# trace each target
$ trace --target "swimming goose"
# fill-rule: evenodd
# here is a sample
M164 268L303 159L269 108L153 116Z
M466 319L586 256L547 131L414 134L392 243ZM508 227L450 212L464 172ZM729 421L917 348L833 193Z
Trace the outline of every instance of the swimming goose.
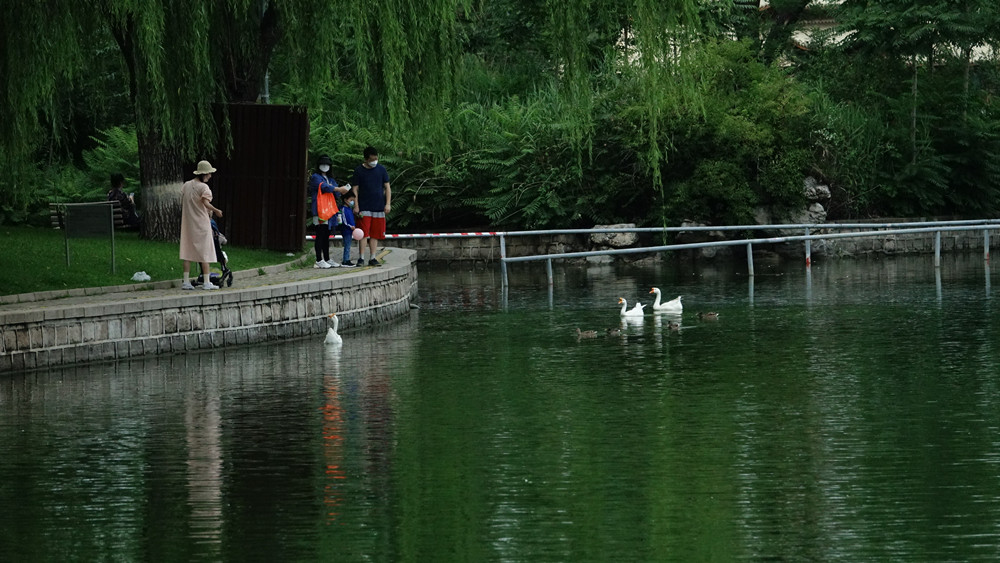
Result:
M619 302L621 305L620 315L623 317L639 317L643 316L643 308L645 305L638 303L631 309L627 309L627 301L623 298L619 298Z
M678 313L682 311L681 295L667 302L661 303L661 291L657 288L653 287L649 293L655 294L655 299L653 305L652 305L654 312L673 312Z
M325 344L337 345L342 344L342 337L337 332L339 324L339 320L335 313L327 316L332 319L332 326L328 327L328 331L325 340Z

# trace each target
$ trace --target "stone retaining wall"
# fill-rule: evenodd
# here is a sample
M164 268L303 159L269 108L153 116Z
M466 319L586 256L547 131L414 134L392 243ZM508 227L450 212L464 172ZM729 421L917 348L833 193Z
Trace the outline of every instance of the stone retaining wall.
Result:
M491 262L500 260L499 236L478 236L466 238L393 239L388 243L395 247L410 249L418 252L418 260L423 261L480 261ZM589 249L589 235L532 235L505 237L507 256L511 257L553 253L570 252Z
M242 289L235 288L213 292L172 290L162 296L150 297L132 294L116 302L95 302L62 306L57 303L36 303L36 307L0 313L0 372L119 359L279 340L325 333L328 326L328 313L337 312L342 330L380 323L409 314L411 300L415 297L417 279L415 253L398 249L384 267L349 274Z

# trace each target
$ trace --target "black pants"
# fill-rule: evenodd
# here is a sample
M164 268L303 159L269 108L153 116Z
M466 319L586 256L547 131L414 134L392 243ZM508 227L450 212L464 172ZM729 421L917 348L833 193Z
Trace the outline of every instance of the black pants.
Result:
M329 261L329 240L330 230L329 226L325 221L315 226L315 243L314 245L316 257L316 261L319 262L320 260Z

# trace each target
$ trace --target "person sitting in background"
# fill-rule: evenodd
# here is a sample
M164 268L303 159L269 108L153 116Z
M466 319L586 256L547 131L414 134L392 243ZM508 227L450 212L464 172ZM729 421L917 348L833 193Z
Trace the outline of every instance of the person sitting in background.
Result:
M124 176L120 173L116 173L111 174L110 179L111 189L107 195L107 201L118 201L122 210L125 225L130 228L139 228L139 218L135 206L133 194L126 194L123 189L125 182Z

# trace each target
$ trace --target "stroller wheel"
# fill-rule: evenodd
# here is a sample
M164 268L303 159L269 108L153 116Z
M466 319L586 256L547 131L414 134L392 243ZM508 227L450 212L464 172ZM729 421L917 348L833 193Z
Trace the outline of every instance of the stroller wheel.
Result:
M233 282L233 276L232 272L229 272L228 274L226 283L227 287L231 287Z

